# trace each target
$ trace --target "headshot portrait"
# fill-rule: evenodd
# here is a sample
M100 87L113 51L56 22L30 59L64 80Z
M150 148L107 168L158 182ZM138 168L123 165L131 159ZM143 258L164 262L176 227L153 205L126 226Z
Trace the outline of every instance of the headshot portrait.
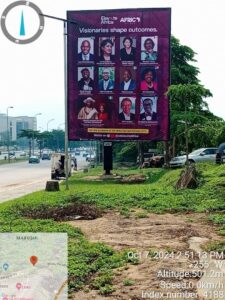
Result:
M115 68L113 67L99 67L99 80L98 84L100 92L101 91L112 91L114 89L115 81L114 82L115 74Z
M140 107L140 121L156 121L157 119L157 97L143 97L141 98Z
M156 36L152 36L154 37L142 37L141 40L141 60L144 61L148 61L153 62L157 60L158 52L158 37Z
M135 71L131 68L127 68L129 67L125 68L121 68L120 71L120 90L125 91L134 91L136 88L136 83L134 79L135 75Z
M141 91L148 91L157 92L158 87L157 84L156 71L154 67L149 67L147 68L141 68L141 82L140 87Z
M80 110L78 114L78 119L87 120L93 120L98 119L98 112L94 106L95 106L95 100L93 98L89 97L81 101L83 102L83 106Z
M132 97L120 97L119 100L119 119L122 121L134 121L135 119L135 102L136 98Z
M93 79L94 72L94 68L92 67L78 67L78 87L80 91L92 91L94 87L94 77Z
M127 37L121 37L120 40L120 59L123 61L134 61L136 56L136 40L135 38Z
M109 115L108 110L106 103L102 102L100 104L99 102L98 109L98 119L101 120L105 121L109 119Z
M94 49L94 42L93 38L78 38L78 61L94 61L94 57L93 53Z
M99 38L99 57L100 61L114 61L115 59L115 45L114 43L115 37L111 37L109 38Z

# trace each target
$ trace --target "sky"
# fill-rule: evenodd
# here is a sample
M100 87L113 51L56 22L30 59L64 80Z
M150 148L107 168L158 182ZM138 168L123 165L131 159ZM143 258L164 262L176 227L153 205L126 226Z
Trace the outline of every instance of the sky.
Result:
M37 129L43 131L47 129L47 123L50 130L59 128L63 129L65 120L64 107L64 56L63 33L63 23L50 19L45 19L44 31L38 39L31 44L18 45L8 40L0 29L0 113L6 113L7 107L14 106L9 111L9 116L34 116L40 113L37 117ZM223 86L224 82L225 58L225 43L224 39L225 29L225 21L224 14L225 0L156 0L122 0L105 1L93 0L78 1L74 0L33 0L43 13L61 18L66 18L66 10L75 10L109 9L130 8L172 7L171 33L180 40L181 44L189 46L196 52L196 65L200 71L199 78L202 84L212 92L213 96L207 100L210 110L216 115L225 119L225 106ZM7 18L7 28L17 35L16 31L19 27L20 19L16 17L17 13L15 9ZM15 2L8 0L0 0L0 16L10 3ZM27 26L27 24L33 24L38 21L34 15L31 20L26 21L26 28L32 36L32 27Z

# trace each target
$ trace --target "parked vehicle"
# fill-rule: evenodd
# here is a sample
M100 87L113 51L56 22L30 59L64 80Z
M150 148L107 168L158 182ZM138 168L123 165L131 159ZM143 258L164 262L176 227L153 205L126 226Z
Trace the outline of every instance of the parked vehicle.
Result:
M43 159L41 160L50 160L51 159L50 154L46 153L43 153L41 158Z
M150 160L150 167L159 167L159 168L163 167L164 163L165 163L165 159L164 155L155 155L157 156L153 156Z
M23 157L27 155L25 151L23 151L20 153L20 157Z
M142 165L142 168L157 167L163 167L165 160L165 159L164 155L154 155L148 158L144 158L144 161Z
M95 162L96 158L95 156L90 156L92 157L88 156L86 157L86 161L91 162Z
M37 156L30 156L29 159L29 163L40 163L40 158Z
M65 169L65 154L63 153L53 153L51 156L51 179L59 179L66 176ZM69 170L68 171L68 175L71 176L71 155L69 155L68 160L68 166Z
M216 153L216 163L219 164L225 163L225 143L221 143L223 144L220 144Z
M202 162L209 161L215 161L217 148L201 148L192 152L188 155L188 159L190 163ZM186 155L181 155L183 156L178 156L171 159L170 163L170 167L182 167L185 165L186 161Z

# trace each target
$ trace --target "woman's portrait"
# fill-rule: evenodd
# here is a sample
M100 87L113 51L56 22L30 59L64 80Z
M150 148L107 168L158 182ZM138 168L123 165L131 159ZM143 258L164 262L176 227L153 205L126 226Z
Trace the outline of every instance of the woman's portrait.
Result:
M141 82L140 87L141 91L148 91L157 92L157 85L156 76L156 72L154 68L145 68L142 70L141 77Z
M132 37L125 37L120 39L120 44L123 44L120 46L122 46L120 50L120 59L123 61L134 61L135 59L136 53L136 49L134 44L136 44L136 40L131 38Z
M114 38L106 38L102 40L101 39L100 46L100 61L114 61L115 59L115 54L114 56L115 51L114 46L115 48L114 42Z
M158 54L157 49L158 44L157 46L158 37L142 37L142 43L141 60L144 61L149 61L153 62L157 60L157 58Z
M104 121L109 119L109 117L106 107L105 103L100 103L98 109L98 118L99 120L103 120Z

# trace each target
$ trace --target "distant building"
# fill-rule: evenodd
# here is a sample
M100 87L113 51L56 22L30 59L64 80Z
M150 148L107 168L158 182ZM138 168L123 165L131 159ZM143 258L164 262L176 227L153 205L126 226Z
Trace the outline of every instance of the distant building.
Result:
M10 136L10 141L16 141L20 133L23 129L26 129L37 130L37 121L36 117L21 116L15 117L8 116L8 128ZM0 112L0 141L8 140L7 139L7 115L5 114L1 114Z

